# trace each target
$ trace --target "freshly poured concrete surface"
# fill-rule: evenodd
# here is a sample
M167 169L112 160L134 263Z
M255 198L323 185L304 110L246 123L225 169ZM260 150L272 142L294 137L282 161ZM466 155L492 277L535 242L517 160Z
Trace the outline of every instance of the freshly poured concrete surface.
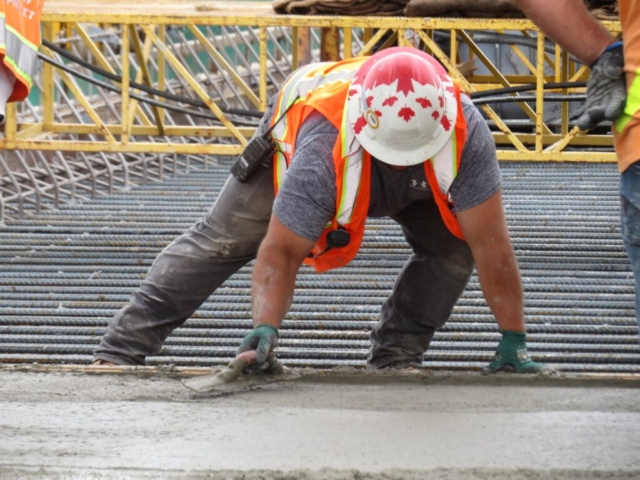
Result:
M522 479L545 478L640 478L640 390L637 382L608 383L536 379L483 379L475 375L425 379L417 376L396 379L372 376L320 377L223 397L193 399L177 378L166 375L99 375L0 371L0 478L258 478L271 479L460 478Z

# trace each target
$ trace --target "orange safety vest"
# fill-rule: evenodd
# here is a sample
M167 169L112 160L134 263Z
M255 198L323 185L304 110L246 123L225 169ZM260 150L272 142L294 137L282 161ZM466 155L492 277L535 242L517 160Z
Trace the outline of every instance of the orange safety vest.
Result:
M298 69L283 86L280 92L272 122L273 130L272 135L277 147L274 157L274 187L277 195L294 153L298 130L310 113L317 110L340 131L333 151L337 186L336 214L319 239L304 263L312 265L318 273L345 265L356 256L363 239L370 197L371 155L361 147L347 118L347 97L351 80L367 58L356 58L333 63L311 64ZM466 122L461 105L459 84L454 82L456 99L458 107L456 124L450 140L434 157L424 162L425 174L445 225L456 237L464 239L460 226L451 209L449 189L457 174L466 137ZM327 249L327 234L338 229L344 229L350 234L350 243L345 247ZM280 116L291 106L284 118L276 123Z
M17 80L14 86L13 91L9 97L8 102L24 100L28 95L33 84L32 77L36 70L38 49L41 42L40 21L45 0L0 0L0 57L3 61L5 66L13 73Z

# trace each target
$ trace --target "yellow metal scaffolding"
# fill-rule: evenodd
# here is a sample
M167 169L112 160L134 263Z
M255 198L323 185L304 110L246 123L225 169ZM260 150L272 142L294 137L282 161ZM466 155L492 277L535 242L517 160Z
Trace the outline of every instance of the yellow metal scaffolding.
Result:
M2 149L51 151L129 153L139 154L236 155L240 152L254 130L222 111L207 85L207 72L194 73L186 49L208 55L216 64L216 73L229 81L228 91L232 91L253 109L264 110L268 96L285 76L270 74L282 58L288 57L288 71L309 60L310 32L320 32L323 58L332 59L369 54L381 44L395 44L422 48L438 58L468 92L535 83L535 102L516 102L529 128L515 128L488 105L481 106L491 124L501 160L591 161L596 162L615 161L611 136L588 134L570 126L568 103L562 104L558 122L551 124L545 118L544 83L585 80L588 72L557 46L550 45L532 23L523 19L392 18L376 17L284 16L272 12L270 2L159 0L47 0L43 17L43 37L51 42L67 39L85 52L96 66L122 76L118 104L96 106L96 96L88 94L72 75L46 63L41 75L41 116L16 115L16 107L9 108L5 137L0 143ZM172 72L171 78L205 104L218 121L208 125L166 120L169 113L163 107L144 108L130 96L132 81L164 89L168 70ZM513 60L520 62L518 74L505 74L473 38L481 32L497 35L516 34L528 41L536 55L531 55L523 45L509 44ZM72 103L82 121L61 120L57 111L61 88ZM211 32L228 26L236 27L237 35L226 48L213 41ZM111 41L118 37L119 63L114 65L104 54L104 42ZM231 64L223 48L235 49L234 58L245 56L246 65ZM178 30L187 33L181 37L186 43L176 51L174 34ZM610 22L605 25L614 33L621 31L618 23ZM551 93L565 94L578 93L579 89L562 89ZM92 36L92 29L108 32L109 36ZM207 139L203 142L184 142L185 137ZM445 49L436 34L449 39ZM241 49L232 45L235 40L245 42ZM42 53L55 57L53 52L43 46ZM108 114L108 107L116 108L118 115ZM256 76L246 73L255 67ZM255 50L255 59L250 59L251 49Z

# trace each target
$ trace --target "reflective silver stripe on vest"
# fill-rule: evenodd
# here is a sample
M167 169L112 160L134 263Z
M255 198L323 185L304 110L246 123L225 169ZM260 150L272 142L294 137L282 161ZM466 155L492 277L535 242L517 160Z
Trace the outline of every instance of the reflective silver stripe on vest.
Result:
M39 64L37 54L37 49L33 46L24 42L19 36L10 29L6 27L6 20L3 15L0 20L0 47L5 46L5 60L12 65L23 80L30 86L32 85L32 77L35 73ZM4 46L1 42L4 38Z
M357 140L354 132L348 119L347 110L347 102L345 102L343 117L342 127L339 133L342 143L342 155L344 159L343 186L339 202L337 206L336 220L339 225L344 226L349 224L355 209L355 205L361 181L362 171L364 159L364 151Z
M444 146L430 160L433 166L436 178L442 194L446 196L449 202L451 201L449 190L458 173L457 164L457 149L456 151L457 141L455 124L452 134ZM447 81L443 79L443 87L455 87L453 82L449 77ZM462 101L454 93L453 100L458 108L457 102Z
M456 163L457 165L457 155L454 147L456 144L456 139L455 128L453 133L447 142L441 150L437 152L431 160L435 173L437 181L441 191L445 196L449 197L449 190L457 174Z
M279 190L287 170L287 162L285 157L283 153L277 151L274 158L274 164L277 190Z

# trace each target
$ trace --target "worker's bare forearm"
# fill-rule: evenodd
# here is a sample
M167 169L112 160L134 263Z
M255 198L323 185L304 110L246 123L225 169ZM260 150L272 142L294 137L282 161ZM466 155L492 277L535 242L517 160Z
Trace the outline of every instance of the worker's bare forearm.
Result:
M252 285L252 312L254 326L263 324L267 324L279 328L291 305L295 285L295 281L300 264L285 248L272 245L261 249L257 259L254 271Z
M523 293L519 268L510 243L508 239L499 241L493 246L474 253L480 284L486 300L501 330L518 331L524 331Z
M584 5L583 0L516 0L520 8L530 20L534 22L546 35L586 64L590 66L615 39L600 22L593 18Z
M520 273L510 240L503 209L501 191L497 191L492 197L475 207L458 213L458 219L473 255L484 296L501 329L513 331L524 331L523 302L523 297Z
M257 258L252 281L252 312L254 326L266 324L279 328L291 305L298 269L314 243L295 234L280 222L274 214L271 219L267 235L260 247Z

